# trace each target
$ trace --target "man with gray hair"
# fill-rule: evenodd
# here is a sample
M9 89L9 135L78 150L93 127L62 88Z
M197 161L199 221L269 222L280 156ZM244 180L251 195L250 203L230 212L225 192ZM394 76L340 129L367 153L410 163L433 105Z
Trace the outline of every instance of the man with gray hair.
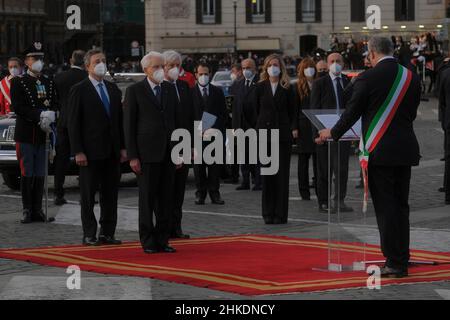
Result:
M173 188L176 168L171 159L172 144L171 139L173 131L179 128L176 114L178 106L177 93L173 85L165 81L164 64L164 56L157 52L150 52L141 61L142 67L147 76L144 80L127 88L124 105L124 118L125 138L130 166L138 177L139 191L139 232L141 244L145 253L152 254L160 252L172 253L176 250L169 246L170 231L172 214ZM153 220L154 213L156 218L156 225Z
M163 53L164 61L165 81L172 86L176 91L178 100L177 117L181 128L188 130L193 137L194 119L192 95L188 83L179 79L182 60L181 55L175 51L167 51ZM184 239L189 238L189 235L183 233L181 221L182 221L182 209L184 201L186 182L189 172L189 166L183 164L182 167L177 169L175 175L173 195L173 203L170 233L170 238L180 238Z
M393 56L393 45L390 39L379 37L373 37L369 42L369 52L368 57L373 68L364 72L354 83L353 94L342 117L334 128L321 131L320 136L316 141L321 144L331 138L337 141L362 117L362 128L363 133L360 146L360 160L365 179L365 184L370 190L375 210L380 234L381 248L386 260L381 276L385 277L394 277L398 278L407 276L410 256L409 247L409 193L411 174L411 167L419 165L420 155L419 145L413 127L420 101L421 90L419 78L409 70L399 64ZM366 192L364 207L366 207L368 194Z

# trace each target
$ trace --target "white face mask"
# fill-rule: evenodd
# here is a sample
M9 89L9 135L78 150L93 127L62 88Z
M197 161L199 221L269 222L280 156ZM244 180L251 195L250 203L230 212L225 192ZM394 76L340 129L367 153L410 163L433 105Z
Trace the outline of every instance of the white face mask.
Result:
M304 75L307 77L311 77L311 78L315 76L316 71L315 68L309 67L310 68L306 68L304 71Z
M272 66L267 69L269 70L267 70L270 77L278 77L281 73L281 71L279 67L277 66Z
M158 84L162 83L164 80L164 70L161 68L159 69L153 73L153 78L156 82Z
M232 73L231 73L230 77L232 82L235 82L237 78L236 74Z
M94 71L95 75L96 75L100 77L104 77L107 71L107 68L105 63L101 62L95 66Z
M31 71L34 72L40 73L43 69L44 65L44 62L42 60L38 60L34 62L31 67Z
M21 70L19 68L13 67L14 68L10 68L9 71L10 75L14 77L19 76L21 74Z
M243 73L245 78L248 80L250 80L253 76L254 75L252 70L248 69L245 69Z
M180 72L178 67L175 67L171 69L168 72L168 77L171 78L169 79L174 81L178 80L179 76L180 76Z
M330 68L330 71L336 76L340 75L342 71L342 66L340 64L334 63L333 63Z
M208 85L209 83L209 76L207 75L203 75L198 78L198 83L202 86L204 87Z

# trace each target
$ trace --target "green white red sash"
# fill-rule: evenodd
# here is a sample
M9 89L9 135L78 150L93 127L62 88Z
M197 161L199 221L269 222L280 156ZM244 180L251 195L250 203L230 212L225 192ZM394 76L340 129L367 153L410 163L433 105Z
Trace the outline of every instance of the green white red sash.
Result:
M398 64L398 70L396 78L392 87L386 99L379 109L376 115L372 121L365 136L361 135L360 146L360 155L359 153L360 164L363 172L364 186L364 197L363 212L367 212L367 207L369 190L368 185L368 171L369 157L384 135L389 127L410 85L412 77L412 72L406 68Z
M1 92L8 104L11 104L10 89L10 82L7 76L0 81L0 90Z

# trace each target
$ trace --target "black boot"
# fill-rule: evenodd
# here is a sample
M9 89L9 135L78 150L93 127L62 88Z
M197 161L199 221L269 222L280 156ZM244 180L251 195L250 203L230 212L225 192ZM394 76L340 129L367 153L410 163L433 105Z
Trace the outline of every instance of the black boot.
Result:
M33 192L32 219L33 221L46 222L53 222L55 218L49 218L47 219L44 212L42 208L43 197L44 193L45 178L43 177L34 177Z
M23 211L23 218L21 219L21 223L23 224L27 224L32 222L31 214L32 204L32 185L33 179L28 177L23 177L22 175L21 180L21 191L22 195Z

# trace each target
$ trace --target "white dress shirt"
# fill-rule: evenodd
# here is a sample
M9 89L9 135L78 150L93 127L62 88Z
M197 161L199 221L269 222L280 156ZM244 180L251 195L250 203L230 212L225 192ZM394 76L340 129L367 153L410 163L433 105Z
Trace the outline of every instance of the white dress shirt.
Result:
M340 84L341 82L342 89L344 89L343 85L344 87L342 76L341 74L337 76L335 75L330 71L329 74L331 78L333 85L336 101L337 110L339 111L342 107L339 102L337 88L337 83L336 79L340 79Z
M89 79L96 90L101 100L103 101L102 98L99 86L100 83L103 84L103 89L106 95L109 102L110 102L110 98L109 95L108 90L103 80L100 82L95 79L89 75Z
M199 84L198 85L198 86L200 90L202 96L204 96L204 90L206 87L206 91L208 96L210 95L209 84L208 85L204 87Z
M274 97L279 83L280 82L273 83L271 81L271 86L273 95Z

